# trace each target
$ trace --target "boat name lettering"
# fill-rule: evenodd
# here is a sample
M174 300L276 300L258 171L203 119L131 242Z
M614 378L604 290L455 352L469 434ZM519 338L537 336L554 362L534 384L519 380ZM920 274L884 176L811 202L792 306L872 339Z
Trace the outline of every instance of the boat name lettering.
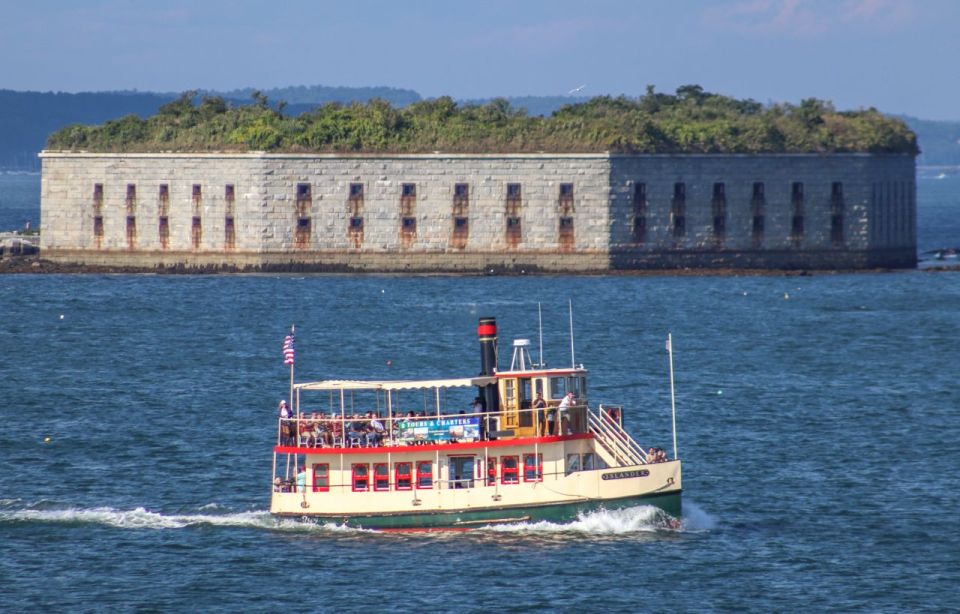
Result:
M607 473L602 475L602 480L622 479L640 477L645 477L649 476L649 471L645 469L641 469L639 470L635 470Z

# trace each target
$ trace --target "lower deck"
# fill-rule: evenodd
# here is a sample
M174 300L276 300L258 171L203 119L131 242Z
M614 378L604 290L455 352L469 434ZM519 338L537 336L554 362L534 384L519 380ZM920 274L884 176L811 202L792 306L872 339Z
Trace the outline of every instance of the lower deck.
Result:
M455 444L385 448L309 449L276 447L271 512L278 515L318 517L365 527L402 527L469 526L533 520L571 521L581 512L600 507L622 507L647 502L679 516L681 483L680 461L623 466L615 461L589 433L567 436Z

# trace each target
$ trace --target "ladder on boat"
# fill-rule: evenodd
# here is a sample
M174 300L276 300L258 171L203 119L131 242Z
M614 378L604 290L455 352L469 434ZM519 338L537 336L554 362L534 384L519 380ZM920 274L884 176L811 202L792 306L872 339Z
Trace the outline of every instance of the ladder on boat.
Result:
M642 448L622 427L617 421L609 419L604 413L602 407L597 411L587 410L589 431L607 454L616 462L616 466L632 466L645 464L646 454Z

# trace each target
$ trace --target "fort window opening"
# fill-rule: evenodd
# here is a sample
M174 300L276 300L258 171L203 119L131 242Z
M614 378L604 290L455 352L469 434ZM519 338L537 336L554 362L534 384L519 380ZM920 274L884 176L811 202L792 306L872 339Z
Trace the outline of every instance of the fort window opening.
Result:
M712 211L713 223L713 235L715 242L721 245L725 238L726 232L726 225L727 207L725 191L725 184L721 182L713 183Z
M191 231L192 245L194 249L199 249L202 241L202 227L201 218L195 215L192 219Z
M561 250L572 250L574 243L574 218L570 216L563 216L559 218L559 244Z
M328 492L330 489L330 484L329 463L317 463L313 465L313 492Z
M233 216L225 216L224 225L225 232L224 241L224 247L227 249L231 249L235 248L235 224Z
M168 215L169 197L169 184L160 184L158 193L159 203L159 217L165 217Z
M674 183L674 191L671 210L672 233L675 238L680 238L685 235L686 225L685 212L686 206L685 183L681 182Z
M517 247L522 241L521 211L522 201L522 188L520 183L508 183L506 186L506 207L505 211L506 221L506 238L507 246L513 248Z
M128 249L136 249L136 244L137 233L136 230L136 218L133 214L126 217L126 236Z
M362 245L364 236L363 212L364 204L364 184L360 183L350 183L349 189L348 206L349 223L348 224L348 237L353 248L359 249Z
M136 201L136 184L126 184L126 201L128 205Z
M102 246L102 242L104 231L103 223L103 219L102 215L95 215L93 221L93 230L96 248L100 248Z
M404 198L416 198L416 184L412 183L402 183L402 189L401 196Z
M202 189L200 184L192 184L192 198L196 200L202 198Z
M103 183L95 183L93 191L93 202L94 206L101 206L103 202L104 196Z
M831 242L835 247L839 247L843 246L844 240L844 201L843 186L841 182L833 182L831 186L831 228L830 230Z
M647 192L645 183L637 183L634 185L633 198L633 241L640 244L646 240L647 220Z
M795 246L799 246L802 242L804 233L804 194L803 183L794 181L791 185L791 205L792 209L791 228L791 239Z
M566 216L572 214L574 207L574 183L561 183L559 186L559 193L558 202L560 214Z
M752 225L751 234L754 247L760 247L764 239L765 223L765 194L764 183L760 182L753 182L751 204L752 216Z
M311 184L307 183L298 183L296 189L297 200L307 200L311 199Z
M364 225L363 217L356 216L350 218L349 226L351 230L362 230Z
M169 246L169 218L166 216L160 216L158 222L158 232L160 244L162 249L167 249Z
M349 199L358 199L362 200L364 197L364 185L361 183L351 183L349 186Z
M235 199L235 186L232 184L225 184L225 191L224 196L226 201L232 203Z
M309 246L311 234L312 224L310 217L298 217L297 222L294 244L296 248L305 248Z
M401 193L401 245L408 248L413 242L416 236L417 227L415 214L416 202L416 184L410 183L403 183Z

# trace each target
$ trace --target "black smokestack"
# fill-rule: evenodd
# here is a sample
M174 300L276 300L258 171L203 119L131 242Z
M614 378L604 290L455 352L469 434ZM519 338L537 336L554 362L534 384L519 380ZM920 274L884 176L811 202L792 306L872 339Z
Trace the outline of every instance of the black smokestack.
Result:
M479 321L477 332L480 344L481 354L481 367L480 376L493 376L497 368L497 334L496 319L492 317L481 317ZM499 409L497 385L495 383L483 387L482 391L485 410L489 412L495 412Z

